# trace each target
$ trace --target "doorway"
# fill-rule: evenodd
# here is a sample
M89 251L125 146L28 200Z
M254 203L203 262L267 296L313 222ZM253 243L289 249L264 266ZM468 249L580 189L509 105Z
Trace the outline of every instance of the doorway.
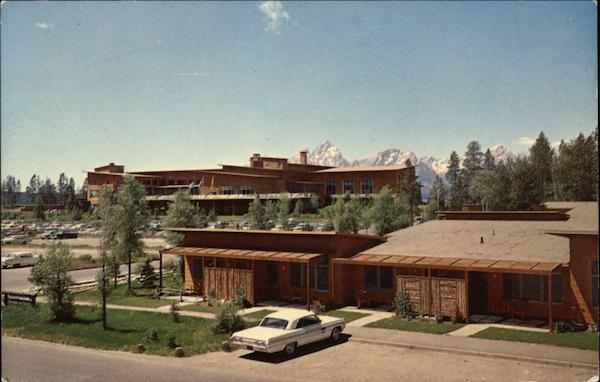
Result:
M488 302L488 273L482 272L468 272L469 281L468 279L469 289L468 293L469 295L469 314L487 314L488 310L487 306Z
M266 295L267 299L272 300L277 300L280 298L279 287L279 275L278 264L275 262L267 262L267 282Z

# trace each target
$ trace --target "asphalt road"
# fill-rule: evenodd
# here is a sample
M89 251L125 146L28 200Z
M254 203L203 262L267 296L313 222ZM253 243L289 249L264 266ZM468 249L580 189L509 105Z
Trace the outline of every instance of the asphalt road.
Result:
M26 289L32 286L27 279L30 275L31 267L22 267L13 269L11 268L1 270L1 287L2 291L8 290L13 291L17 291ZM79 282L93 280L97 273L99 268L92 268L88 269L85 269L67 272L72 278L74 282ZM120 265L121 274L127 274L127 265ZM157 270L159 266L158 260L151 263ZM171 255L165 255L162 261L166 261ZM135 270L135 265L133 265L131 270Z
M251 382L258 381L396 381L505 381L552 382L587 381L593 374L589 371L469 356L464 356L447 353L373 345L349 341L333 346L327 342L300 348L296 357L288 358L278 355L267 355L240 350L230 353L218 352L185 358L170 358L118 352L104 351L13 338L2 336L2 377L7 378L12 382L21 381L35 382L72 381L243 381Z

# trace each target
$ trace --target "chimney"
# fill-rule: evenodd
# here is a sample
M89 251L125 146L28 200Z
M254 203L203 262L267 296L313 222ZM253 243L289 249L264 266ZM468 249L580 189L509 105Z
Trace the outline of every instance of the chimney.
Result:
M307 156L308 152L305 150L301 151L300 152L300 164L303 165L307 165Z

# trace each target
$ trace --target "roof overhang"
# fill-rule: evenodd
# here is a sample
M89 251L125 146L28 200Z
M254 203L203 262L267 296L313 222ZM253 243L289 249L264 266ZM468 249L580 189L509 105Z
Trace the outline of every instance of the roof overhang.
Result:
M550 231L546 231L545 234L546 234L565 237L576 236L598 236L599 232L598 231L590 230L554 230Z
M338 264L367 265L382 266L389 266L415 268L425 268L468 271L514 273L541 274L551 273L563 264L554 262L519 261L509 260L494 260L470 258L436 257L405 256L387 255L373 255L361 253L349 258L333 258L331 263Z
M185 256L206 257L213 257L250 260L277 261L284 262L307 263L323 256L323 254L317 253L291 252L269 251L248 250L240 249L215 248L197 247L173 247L162 251L161 253L165 254Z

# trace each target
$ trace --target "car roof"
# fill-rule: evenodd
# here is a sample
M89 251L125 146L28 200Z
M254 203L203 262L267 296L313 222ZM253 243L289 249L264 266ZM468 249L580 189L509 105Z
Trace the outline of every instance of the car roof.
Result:
M313 311L309 311L301 309L284 309L282 310L268 314L266 317L282 319L290 321L290 322L310 315L314 315Z

